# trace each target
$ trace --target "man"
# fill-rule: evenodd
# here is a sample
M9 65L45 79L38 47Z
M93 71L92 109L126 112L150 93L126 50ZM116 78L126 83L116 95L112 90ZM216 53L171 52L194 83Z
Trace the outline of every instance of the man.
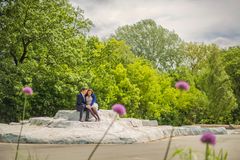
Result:
M87 88L81 88L80 92L81 93L77 95L76 110L80 112L80 116L79 121L83 122L82 117L84 111L86 111L86 116L85 121L88 121L89 117L89 111L86 107L86 104L85 95L87 91Z

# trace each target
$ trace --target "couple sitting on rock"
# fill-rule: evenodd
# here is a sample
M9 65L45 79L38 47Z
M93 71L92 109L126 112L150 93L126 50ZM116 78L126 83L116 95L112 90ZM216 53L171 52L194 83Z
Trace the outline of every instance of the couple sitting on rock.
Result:
M98 104L96 102L96 98L95 94L94 94L92 89L82 88L81 88L80 92L77 96L76 108L80 113L80 117L79 121L83 122L82 118L84 110L85 112L86 110L86 116L85 121L89 121L89 111L95 119L95 121L100 121L100 118L98 114Z

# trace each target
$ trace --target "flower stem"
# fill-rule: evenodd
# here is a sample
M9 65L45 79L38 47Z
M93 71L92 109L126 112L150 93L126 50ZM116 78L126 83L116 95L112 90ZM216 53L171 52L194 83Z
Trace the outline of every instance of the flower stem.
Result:
M209 154L209 144L207 142L206 147L205 156L205 160L208 160Z
M110 129L117 118L117 115L119 114L116 114L113 120L110 124L105 132L100 140L94 148L90 155L89 154L88 160L91 160L92 157L99 146L108 132L109 130Z
M168 145L165 153L164 160L167 160L167 157L169 152L172 139L174 130L174 128L172 128L170 136L168 143Z
M25 113L27 100L27 96L25 95L24 108L23 108L22 121L22 125L25 118Z
M24 107L23 110L22 119L20 131L18 137L17 143L17 147L15 156L15 160L17 160L18 156L19 145L22 132L23 126L23 121L25 117L25 109L27 100L27 96L25 95Z

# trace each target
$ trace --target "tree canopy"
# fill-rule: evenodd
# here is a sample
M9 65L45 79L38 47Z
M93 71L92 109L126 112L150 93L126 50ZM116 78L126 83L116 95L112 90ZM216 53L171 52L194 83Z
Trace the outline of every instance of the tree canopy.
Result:
M151 19L141 20L135 24L119 27L111 38L102 40L96 36L91 36L87 33L93 25L91 21L84 17L83 11L79 8L75 8L66 0L55 0L51 1L43 0L9 0L0 2L0 109L0 122L18 121L21 115L20 113L23 107L23 97L20 89L27 85L33 87L34 95L29 98L26 117L35 116L52 116L60 109L75 109L76 95L81 87L88 87L93 89L96 94L100 109L110 109L113 104L121 103L127 107L127 117L147 119L157 119L160 124L170 124L177 125L201 123L239 123L240 118L239 99L239 77L240 73L239 60L239 47L234 47L224 50L213 44L208 45L203 43L185 42L174 32L164 28ZM186 93L175 88L175 83L180 80L184 80L190 84L190 90Z
M123 40L130 46L133 53L140 57L143 57L153 62L153 65L160 69L165 70L174 69L182 63L182 48L183 42L175 32L167 30L161 26L157 25L156 22L150 19L146 19L136 23L137 24L123 26L118 28L115 33L114 37L119 40Z

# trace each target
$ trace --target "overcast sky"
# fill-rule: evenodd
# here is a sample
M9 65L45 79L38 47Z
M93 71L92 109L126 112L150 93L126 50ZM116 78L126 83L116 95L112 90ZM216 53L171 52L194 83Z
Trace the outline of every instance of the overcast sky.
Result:
M128 24L132 24L143 19L151 19L155 20L157 24L162 26L172 31L174 30L183 40L187 41L204 42L208 43L211 42L216 43L223 47L234 45L240 45L240 0L69 0L74 6L78 6L85 11L84 16L92 20L95 26L92 30L91 33L100 37L104 38L113 33L120 26Z

